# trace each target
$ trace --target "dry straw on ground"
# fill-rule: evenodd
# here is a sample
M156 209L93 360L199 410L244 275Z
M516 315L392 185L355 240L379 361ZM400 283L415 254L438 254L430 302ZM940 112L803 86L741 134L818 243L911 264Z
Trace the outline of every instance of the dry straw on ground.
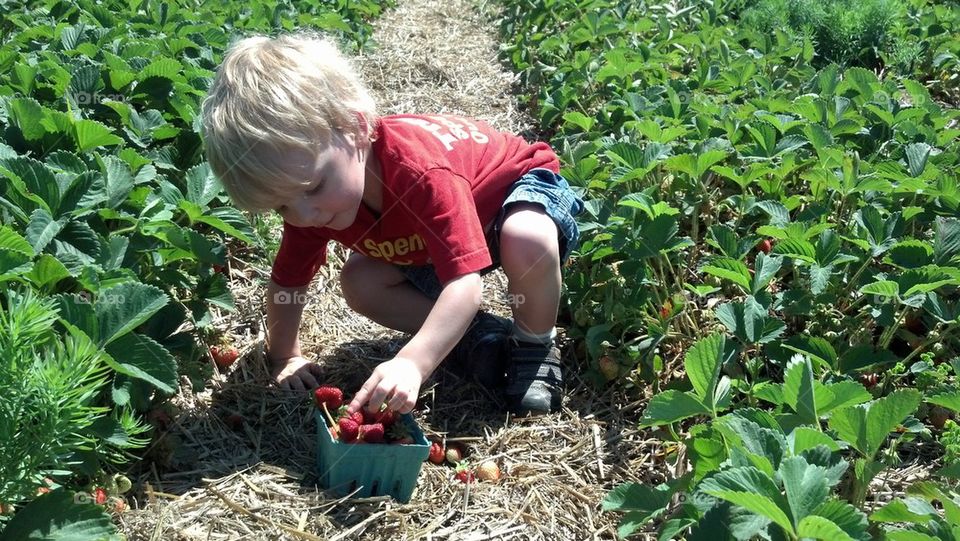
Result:
M203 391L195 394L186 382L174 400L180 411L174 426L152 445L149 466L133 472L139 490L132 509L119 516L123 531L130 539L354 539L377 540L426 539L472 540L495 539L613 539L617 517L600 512L600 502L608 489L625 480L661 482L667 472L660 443L633 429L642 407L608 395L600 396L578 378L577 360L566 354L569 395L562 412L541 418L513 419L504 414L497 398L442 371L425 386L416 417L429 436L466 443L473 461L496 460L505 474L501 482L464 485L453 480L453 468L424 463L411 503L402 505L388 498L337 499L316 488L314 473L316 428L306 393L283 392L270 385L264 358L263 296L269 269L250 266L248 257L231 268L231 285L239 309L216 322L241 348L242 359L226 373L216 375ZM405 0L376 22L375 48L360 60L366 81L378 97L382 113L453 113L484 119L500 129L524 133L529 126L512 97L513 76L498 64L495 22L478 13L468 1ZM328 382L349 390L358 389L375 365L397 352L405 337L376 325L349 309L339 294L337 276L344 253L334 249L330 265L321 270L312 287L301 333L304 351L322 365ZM487 276L487 310L507 313L497 294L506 290L502 273ZM242 414L245 426L233 431L223 420L231 413Z

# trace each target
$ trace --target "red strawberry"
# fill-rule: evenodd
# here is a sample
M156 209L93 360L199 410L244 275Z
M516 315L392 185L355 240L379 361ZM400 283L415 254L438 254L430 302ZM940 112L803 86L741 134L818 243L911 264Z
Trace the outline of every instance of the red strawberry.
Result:
M860 376L860 381L867 389L871 389L877 385L878 379L876 373L865 373Z
M239 353L235 347L229 346L212 346L210 349L210 354L219 368L224 369L230 366L237 360Z
M380 423L374 423L359 426L359 438L365 442L370 443L380 443L384 441L384 426Z
M475 479L474 473L468 468L458 468L455 474L455 478L465 484L470 483L474 483Z
M432 441L428 459L428 460L435 464L442 464L445 459L445 452L441 444Z
M36 495L39 496L50 492L50 488L46 486L40 486L37 488Z
M101 505L105 504L107 500L107 494L105 490L101 487L96 487L94 490L94 499L96 504Z
M341 434L341 440L348 443L354 442L359 437L360 425L355 420L349 417L344 417L339 419L338 424Z
M395 422L397 418L396 412L390 409L385 409L378 415L376 422L383 424L386 429L389 429Z
M314 397L317 407L321 407L325 403L327 407L328 411L335 411L343 404L343 393L339 388L330 386L320 386L314 392Z
M765 254L769 254L774 244L768 239L763 239L758 245L758 249Z

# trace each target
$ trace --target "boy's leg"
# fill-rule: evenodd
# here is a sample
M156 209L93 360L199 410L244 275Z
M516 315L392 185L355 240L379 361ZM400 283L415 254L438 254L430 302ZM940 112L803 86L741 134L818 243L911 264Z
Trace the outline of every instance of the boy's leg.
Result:
M411 334L419 330L433 306L441 288L434 272L428 267L400 267L353 252L346 262L340 276L341 288L348 306L383 326ZM494 388L503 385L505 370L504 345L512 327L511 321L479 311L464 336L448 357L451 369L463 377L473 376L483 386Z
M560 249L556 223L545 211L543 205L532 203L516 203L509 206L500 230L499 244L501 264L508 278L510 296L515 322L507 391L508 406L517 414L544 413L558 409L561 403L562 377L559 351L554 344L555 328L561 290Z
M341 289L348 306L379 324L392 329L408 333L415 333L422 325L433 306L434 301L414 286L396 266L353 252L345 263L340 276Z

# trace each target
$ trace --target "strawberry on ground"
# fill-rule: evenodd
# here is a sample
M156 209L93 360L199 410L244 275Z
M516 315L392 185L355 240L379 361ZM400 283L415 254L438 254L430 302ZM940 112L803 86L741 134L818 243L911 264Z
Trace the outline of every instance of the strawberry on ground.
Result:
M429 454L428 459L431 463L438 464L438 465L443 463L445 459L445 452L443 447L440 443L432 441Z
M772 249L773 245L770 239L762 239L758 244L758 249L765 254L769 254Z
M105 504L107 500L107 494L105 490L101 487L96 487L94 490L94 500L96 504L101 505Z
M455 465L460 463L463 459L464 454L462 448L458 445L452 444L448 445L445 456L446 460Z
M491 460L488 460L483 462L478 466L476 474L478 479L486 481L496 481L500 479L501 473L499 468L495 462Z
M607 381L611 381L619 377L620 368L618 363L609 356L604 354L598 361L598 369Z
M475 482L475 476L473 472L470 468L465 465L461 465L457 467L455 475L456 479L463 483L471 483Z
M224 369L230 366L237 360L239 353L235 347L229 346L219 346L215 345L210 348L210 354L219 368Z

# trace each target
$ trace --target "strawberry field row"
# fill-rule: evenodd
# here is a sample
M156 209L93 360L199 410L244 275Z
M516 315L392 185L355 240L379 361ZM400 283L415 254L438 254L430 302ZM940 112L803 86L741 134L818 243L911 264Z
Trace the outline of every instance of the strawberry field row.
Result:
M953 538L960 513L960 498L953 492L960 427L951 420L960 409L960 292L960 130L956 88L960 75L960 9L922 0L875 2L802 2L683 1L659 4L590 0L505 0L505 55L519 71L532 112L563 157L563 175L582 190L587 203L582 245L565 278L571 335L598 383L654 390L639 424L673 441L679 476L660 487L626 484L612 490L604 507L624 512L621 533L658 530L661 537L868 539L872 536L904 539ZM937 481L917 483L906 496L877 509L866 506L872 480L884 469L896 467L912 442L941 448ZM842 66L824 37L854 28L859 20L865 34L849 37ZM799 24L770 31L752 23L760 6ZM827 15L805 21L815 7Z

